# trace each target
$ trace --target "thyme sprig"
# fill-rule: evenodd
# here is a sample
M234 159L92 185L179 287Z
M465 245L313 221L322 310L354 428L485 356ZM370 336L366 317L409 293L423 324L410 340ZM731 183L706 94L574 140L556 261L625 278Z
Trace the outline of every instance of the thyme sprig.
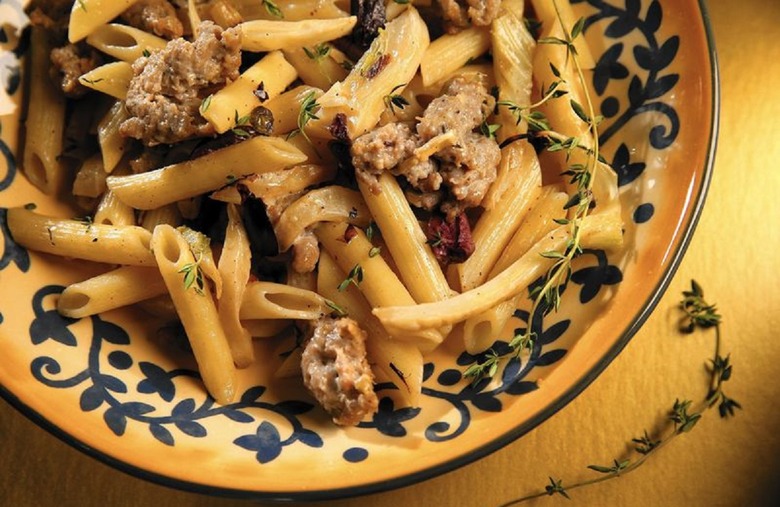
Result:
M740 404L723 393L723 383L731 377L732 366L720 355L721 337L720 331L721 317L716 311L715 306L709 304L704 300L702 288L692 279L690 291L684 291L680 307L684 314L678 330L683 333L692 333L698 329L704 330L715 328L715 351L708 370L710 374L708 393L699 405L694 408L691 400L675 400L665 419L666 424L653 436L646 429L641 436L630 440L635 445L628 456L615 460L609 465L590 464L587 468L599 474L595 477L578 481L566 486L561 479L549 477L550 484L536 492L504 503L500 507L507 507L545 496L560 495L570 499L569 493L573 490L628 474L643 465L649 457L678 437L691 431L701 419L706 411L719 401L718 411L721 418L727 418L734 415L734 409L741 408Z
M311 91L305 95L301 103L297 119L297 128L289 133L287 137L289 139L299 134L303 135L307 142L314 147L314 145L305 130L305 126L312 120L318 120L317 112L319 111L320 107L316 100L315 92Z
M506 355L518 356L526 350L532 350L537 337L532 325L533 318L539 310L544 315L560 307L561 295L572 274L572 262L581 252L582 223L589 213L593 202L592 190L597 163L601 160L598 127L600 119L596 114L574 43L575 39L582 34L583 20L578 20L570 31L566 29L556 2L554 2L558 20L564 32L564 38L542 38L539 43L566 45L566 64L571 63L586 100L584 107L575 100L570 100L570 106L576 115L587 124L587 131L593 139L592 146L584 147L577 138L552 131L543 112L534 110L550 100L559 99L568 93L560 88L565 82L559 69L550 63L550 69L556 79L546 90L539 102L523 107L508 101L500 101L497 105L507 107L516 116L517 122L526 121L530 131L539 133L549 140L548 151L566 151L566 160L575 149L585 149L586 163L572 164L564 173L575 188L564 208L570 212L571 217L557 222L570 227L570 235L562 251L558 250L543 252L541 256L554 261L546 273L543 283L532 288L528 295L532 302L528 325L509 342L510 350ZM489 353L487 359L468 368L463 374L476 380L496 373L498 360Z

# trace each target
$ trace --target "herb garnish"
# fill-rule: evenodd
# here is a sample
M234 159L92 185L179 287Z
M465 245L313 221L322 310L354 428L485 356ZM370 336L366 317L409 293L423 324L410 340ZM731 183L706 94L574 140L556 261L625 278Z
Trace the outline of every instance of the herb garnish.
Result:
M212 100L213 95L209 95L202 101L199 107L199 112L202 116L209 108Z
M653 435L644 430L642 436L630 439L634 449L626 456L615 460L609 465L590 464L587 468L601 475L594 478L581 480L565 486L562 480L549 477L550 483L538 492L504 503L501 507L506 507L544 496L560 495L568 499L570 491L624 475L638 468L660 449L676 438L691 431L706 411L719 401L718 411L721 418L727 418L734 415L734 410L742 407L739 403L725 395L722 386L731 376L732 368L728 363L729 356L722 357L720 352L721 344L721 336L720 331L721 317L716 311L715 305L710 305L704 299L703 292L697 281L691 280L691 291L684 291L680 307L685 314L679 326L679 331L683 333L691 333L698 329L706 330L715 327L715 348L714 357L709 362L710 377L708 394L694 410L692 401L676 399L666 417L666 425Z
M262 0L262 3L268 13L276 18L283 19L284 17L283 13L277 5L274 0Z
M479 129L481 134L489 139L495 139L495 135L501 125L499 124L490 124L485 120L480 124Z
M530 131L537 132L549 142L548 151L568 150L567 154L579 147L585 151L588 160L583 164L573 164L563 173L576 188L565 207L573 215L562 224L570 226L570 237L562 251L549 251L541 253L542 257L555 261L547 272L543 283L532 288L529 294L532 304L529 314L529 324L509 342L510 351L504 356L488 355L487 359L468 368L463 374L476 381L497 371L497 364L503 357L511 355L518 356L525 350L531 350L537 337L531 322L539 310L544 315L559 308L562 291L571 277L573 260L582 252L581 240L583 220L588 216L593 202L592 188L597 164L600 160L598 124L600 120L594 113L594 108L574 43L575 38L581 35L584 21L578 20L570 31L566 30L557 5L554 0L558 21L564 29L564 38L542 38L538 43L566 45L566 61L573 65L579 82L585 92L586 108L571 99L570 104L574 113L585 122L593 140L593 147L583 147L577 138L551 131L546 118L541 112L532 110L550 100L558 99L568 92L558 89L565 82L557 68L551 64L550 68L557 81L550 85L538 103L522 107L507 101L498 102L498 106L505 106L516 116L517 122L526 121Z
M389 109L391 114L396 114L395 107L402 110L409 105L409 101L399 94L394 93L399 89L402 88L407 84L403 83L398 85L397 85L391 90L389 94L385 95L383 99L385 105L387 109Z
M304 129L310 120L318 120L319 118L316 113L317 113L320 107L317 103L314 91L310 91L302 100L297 120L297 128L289 133L287 137L291 138L300 133L313 147L313 143Z
M325 298L325 303L332 311L333 309L333 314L337 317L344 317L349 316L345 309L331 300Z
M183 279L184 289L187 290L193 288L197 294L203 296L205 284L202 270L200 265L202 258L200 254L194 262L185 264L178 272L184 274Z
M356 264L350 271L345 280L340 283L337 290L341 292L346 291L350 284L354 284L357 288L363 280L364 275L362 266L360 264Z
M320 43L315 46L311 49L303 46L303 50L307 57L316 62L319 62L329 54L331 48L328 44L324 43Z
M239 116L238 110L235 110L234 122L234 126L231 130L232 133L238 137L243 138L250 137L250 133L245 129L240 127L245 126L249 126L250 115Z

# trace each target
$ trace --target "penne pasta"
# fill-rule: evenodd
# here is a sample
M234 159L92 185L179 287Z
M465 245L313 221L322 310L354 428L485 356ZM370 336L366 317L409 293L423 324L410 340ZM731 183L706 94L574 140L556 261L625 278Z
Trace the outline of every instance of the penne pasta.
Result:
M308 164L303 164L284 170L257 174L253 174L243 179L236 185L230 185L211 194L211 199L237 204L242 203L242 197L238 187L240 186L255 196L261 196L265 199L271 201L304 191L308 187L321 184L334 178L336 173L335 168L331 166Z
M354 229L354 234L347 242L344 235L349 224L341 223L322 223L315 232L325 250L332 256L337 265L353 279L351 283L356 284L362 293L373 308L388 306L406 306L415 307L416 303L409 292L380 254L371 256L373 246L361 229ZM388 328L390 333L395 339L414 342L422 351L429 351L443 342L443 336L437 329L443 326L429 326L429 328L419 328L411 332L394 333Z
M410 406L417 406L422 386L423 357L420 351L414 344L407 341L392 339L382 325L371 313L371 307L356 287L352 286L343 291L338 290L339 285L346 275L327 252L323 252L320 259L317 284L320 293L346 312L348 316L360 323L367 333L366 347L368 359L376 374L376 382L390 382L396 386L404 402Z
M100 121L97 127L98 141L102 157L103 167L105 173L112 173L117 166L124 155L129 144L129 140L119 133L119 128L122 122L128 118L128 113L122 101L116 101Z
M328 186L308 192L287 207L274 227L281 252L287 251L293 244L296 238L315 225L321 222L348 222L363 227L369 225L371 215L360 193L339 186Z
M433 41L425 52L420 63L420 72L424 86L429 86L441 80L446 76L453 74L457 69L463 66L468 62L486 53L490 47L490 33L486 28L473 27L461 31L456 34L446 34Z
M305 84L321 89L327 89L336 82L343 80L349 73L342 63L347 59L339 50L327 43L322 43L311 47L301 47L284 49L284 56L296 70L299 77Z
M79 77L79 83L87 87L121 100L125 99L130 82L133 76L132 64L122 61L117 62L107 63L88 72Z
M49 76L50 61L49 56L52 48L47 35L43 29L34 26L31 31L30 78L29 97L27 115L24 125L27 134L22 157L22 170L32 184L46 194L54 195L61 191L66 177L66 168L60 158L63 148L63 138L65 119L65 101L60 91L56 89Z
M249 241L238 210L235 205L227 205L228 222L225 234L225 238L219 259L218 268L223 288L221 296L218 302L218 310L220 321L227 337L234 363L240 368L244 368L250 365L254 360L254 352L251 335L242 325L239 318L243 297L250 274L251 255Z
M355 16L317 20L308 19L297 21L260 20L248 21L238 25L242 33L242 49L255 52L270 51L293 47L312 46L339 38L350 34L357 21Z
M427 27L415 8L409 8L402 14L387 24L385 29L373 41L370 48L356 64L344 81L335 83L317 102L320 108L317 114L318 118L310 123L307 129L311 134L328 139L332 137L329 128L339 114L344 115L348 139L355 139L376 124L385 108L385 97L391 93L401 93L404 83L408 83L416 73L429 42Z
M171 227L164 224L155 228L151 244L158 267L183 326L186 332L202 378L207 390L218 403L226 404L232 401L236 393L237 386L236 373L226 336L221 326L213 297L208 289L200 289L196 283L188 286L188 274L200 268L185 239Z
M167 289L159 272L155 267L123 266L81 282L70 285L64 289L57 301L57 310L63 315L70 318L81 318L120 308L162 295L167 293Z
M107 180L107 185L121 200L138 209L148 210L215 190L243 176L253 173L275 171L304 162L306 158L304 154L281 138L259 136L185 162L168 166L149 172L125 176L110 176ZM261 165L250 163L253 161L262 161Z
M243 298L240 310L240 319L245 320L270 319L286 319L315 320L325 315L330 311L324 298L315 292L272 282L252 282L247 285Z
M494 70L499 102L509 103L522 107L528 107L531 103L533 56L536 46L534 39L528 30L523 15L523 0L504 0L500 16L495 19L491 26L491 42ZM517 120L508 107L498 107L498 117L501 127L496 134L500 142L526 132L527 124Z
M99 27L107 23L118 16L138 0L78 0L73 2L73 6L69 17L68 34L68 39L72 44L86 37L92 33Z
M122 202L110 191L106 191L101 198L95 212L94 221L97 224L101 224L117 226L130 226L136 224L135 210ZM151 231L151 229L144 227L144 228Z
M300 112L304 102L310 98L317 99L323 94L322 90L310 86L302 85L283 93L263 104L273 114L274 122L273 131L275 135L283 135L288 134L298 128Z
M52 218L37 214L24 208L9 208L7 214L7 223L16 243L29 249L56 255L112 264L147 266L153 266L155 261L150 249L151 234L145 229L135 226L113 226L93 223L88 219L84 221Z
M292 21L311 19L327 19L348 16L348 13L338 7L338 0L287 0L276 3L272 8L268 3L256 0L232 0L238 11L247 19L285 20Z
M429 302L447 299L452 292L423 232L396 179L388 173L383 173L378 181L381 191L375 194L363 181L359 181L359 186L366 203L380 230L389 250L395 261L402 280L416 302Z
M115 58L132 64L135 60L153 51L163 49L167 43L165 39L136 28L126 25L115 23L98 26L87 38L87 43L102 52Z
M499 169L499 178L494 184L494 188L500 186L500 195L490 197L494 201L502 204L488 207L475 224L472 235L475 247L474 253L464 262L456 266L461 291L471 290L486 281L491 268L499 257L522 220L528 208L541 189L541 170L533 146L526 142L515 142L505 147L502 151L501 163Z
M242 118L247 116L256 107L262 104L255 92L259 89L263 90L267 98L276 97L296 79L297 75L295 68L288 63L280 51L274 51L264 57L240 75L238 79L204 100L200 109L202 116L210 122L218 133L222 133L234 127Z

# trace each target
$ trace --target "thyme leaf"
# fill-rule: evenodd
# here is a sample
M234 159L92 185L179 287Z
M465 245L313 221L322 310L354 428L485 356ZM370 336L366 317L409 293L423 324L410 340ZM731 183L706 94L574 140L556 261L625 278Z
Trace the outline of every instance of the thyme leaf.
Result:
M325 43L321 43L316 45L311 49L307 47L303 47L303 50L307 57L316 62L320 61L328 55L331 49L329 45Z
M188 290L191 288L199 295L203 296L205 284L203 273L200 264L203 257L199 255L195 261L191 263L186 263L177 273L183 273L183 281L184 289Z
M344 281L341 282L338 287L338 291L341 292L346 291L350 284L354 284L357 288L363 280L364 275L362 266L360 264L356 264L350 271Z
M277 5L275 1L271 0L262 0L262 3L268 13L276 18L283 19L284 17L283 13Z
M384 96L383 100L386 108L389 109L391 114L396 114L395 108L402 110L410 104L406 98L399 94L394 93L399 89L402 88L407 84L403 83L395 86L390 92L390 93Z

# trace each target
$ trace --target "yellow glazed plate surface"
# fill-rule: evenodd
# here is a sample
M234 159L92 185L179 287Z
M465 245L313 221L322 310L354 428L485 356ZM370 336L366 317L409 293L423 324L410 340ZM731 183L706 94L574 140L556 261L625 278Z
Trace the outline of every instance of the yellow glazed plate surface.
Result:
M398 408L387 391L380 390L380 410L374 418L354 428L336 428L297 382L272 380L260 368L241 371L238 401L227 406L216 405L204 392L191 357L141 310L124 310L79 320L62 319L53 308L63 286L97 272L96 267L26 251L14 243L5 224L6 208L34 203L40 213L65 216L70 212L32 188L19 169L19 109L10 114L10 104L20 104L23 95L18 60L25 50L10 25L3 28L0 116L0 377L1 395L34 420L73 445L110 464L156 482L192 490L254 498L321 499L379 491L423 480L483 456L534 428L584 389L624 346L655 305L680 259L702 207L710 173L717 123L717 74L702 7L694 0L590 0L576 2L575 9L587 19L585 32L598 65L590 76L599 111L606 118L601 128L605 156L619 174L627 242L623 252L586 251L577 262L560 311L534 323L541 338L531 355L504 367L493 382L472 385L461 377L463 370L479 358L465 354L454 339L426 359L424 390L419 408ZM527 313L519 311L500 340L505 340L526 323ZM271 345L258 342L259 354L272 354Z

